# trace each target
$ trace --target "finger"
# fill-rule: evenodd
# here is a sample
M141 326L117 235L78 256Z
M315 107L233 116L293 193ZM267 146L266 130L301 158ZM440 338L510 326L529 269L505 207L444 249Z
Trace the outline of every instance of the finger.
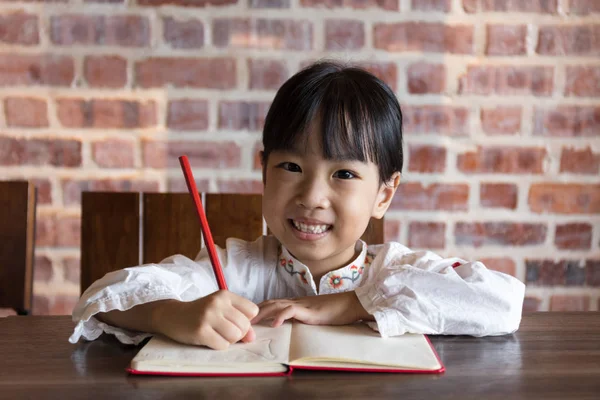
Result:
M231 343L224 338L217 332L211 328L205 335L202 341L202 344L216 350L224 350L228 348Z
M259 313L259 308L256 304L249 300L237 295L231 297L231 304L237 309L241 312L249 319L254 317Z
M271 302L269 303L263 303L266 305L261 306L258 313L251 321L254 325L262 320L270 318L274 315L280 310L287 306L290 303L278 302Z
M224 315L225 319L226 319L232 323L237 327L238 327L243 336L245 336L251 326L250 320L236 308L229 308Z
M238 327L227 319L223 318L220 322L213 326L213 329L226 340L230 343L234 343L239 341L245 334L245 332L242 332L239 327Z
M289 319L295 318L298 310L298 307L297 307L293 305L289 305L284 308L278 311L274 316L274 320L272 324L272 327L276 327L280 326L284 322Z
M251 326L250 328L246 334L241 340L242 342L247 343L254 341L256 338L256 334L253 328Z

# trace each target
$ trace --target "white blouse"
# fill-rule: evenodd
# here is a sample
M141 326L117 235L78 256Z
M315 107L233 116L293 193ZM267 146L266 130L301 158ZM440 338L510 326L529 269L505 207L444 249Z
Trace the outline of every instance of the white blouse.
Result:
M412 333L483 336L508 334L516 331L520 324L525 285L514 277L488 269L480 262L469 262L456 258L443 258L429 251L415 252L396 242L368 246L360 240L356 245L360 255L349 265L325 274L317 287L308 268L294 257L272 236L263 236L252 242L228 238L225 249L217 248L229 290L258 304L264 300L336 293L354 290L362 305L376 320L368 324L384 337ZM194 261L182 255L174 255L157 264L148 264L108 273L89 287L82 296L73 311L73 319L76 325L69 342L76 343L82 335L86 340L94 340L104 332L115 335L122 343L137 344L152 334L131 331L106 324L93 317L96 313L114 310L127 310L137 305L159 300L172 299L188 302L216 292L218 288L207 252L203 248Z

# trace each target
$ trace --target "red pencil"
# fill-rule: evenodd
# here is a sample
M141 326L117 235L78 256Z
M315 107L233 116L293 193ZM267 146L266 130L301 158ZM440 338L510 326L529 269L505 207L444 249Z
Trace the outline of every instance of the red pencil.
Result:
M180 162L188 188L194 202L200 221L205 245L207 248L209 256L217 281L220 290L227 290L227 285L223 274L222 269L216 250L212 236L203 208L187 156L178 157Z

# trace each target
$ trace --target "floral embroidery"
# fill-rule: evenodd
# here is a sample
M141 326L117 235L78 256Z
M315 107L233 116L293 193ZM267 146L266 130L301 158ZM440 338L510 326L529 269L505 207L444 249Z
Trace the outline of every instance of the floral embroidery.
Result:
M286 271L286 272L290 274L291 276L298 275L298 276L302 283L307 284L308 284L308 281L306 277L306 270L300 271L295 270L294 266L294 262L291 258L287 260L283 257L281 255L281 249L279 250L280 266L283 267Z
M338 275L333 275L329 277L329 282L330 286L334 288L339 288L341 285L342 287L342 279L345 279L345 277L342 277Z

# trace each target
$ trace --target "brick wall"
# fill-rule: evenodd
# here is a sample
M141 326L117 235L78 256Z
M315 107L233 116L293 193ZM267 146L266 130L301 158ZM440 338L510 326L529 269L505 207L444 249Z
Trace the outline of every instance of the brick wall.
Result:
M357 62L387 81L396 91L404 109L407 162L403 182L387 217L386 235L416 248L430 248L442 254L482 259L492 268L513 274L528 284L526 310L598 310L600 306L600 1L591 0L0 0L0 179L30 178L39 185L39 203L35 277L35 313L69 313L78 295L80 190L185 190L175 157L186 151L191 158L201 191L261 191L256 152L264 117L276 89L288 77L310 61L326 56Z

